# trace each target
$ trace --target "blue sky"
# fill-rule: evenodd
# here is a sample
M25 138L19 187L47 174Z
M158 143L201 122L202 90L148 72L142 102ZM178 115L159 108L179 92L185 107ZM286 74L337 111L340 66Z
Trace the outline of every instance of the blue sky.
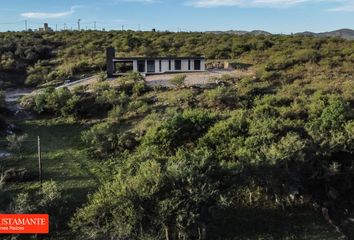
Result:
M354 0L179 0L59 0L0 0L1 4L0 13L0 31L13 30L23 30L25 26L24 22L27 20L29 28L38 28L44 22L48 22L52 28L63 29L65 24L68 28L77 28L77 20L81 18L81 28L93 29L95 21L97 28L114 29L121 29L124 24L124 29L143 30L149 30L153 29L176 31L180 29L184 31L229 30L265 30L274 33L288 33L304 31L313 31L317 32L328 31L343 28L354 28Z

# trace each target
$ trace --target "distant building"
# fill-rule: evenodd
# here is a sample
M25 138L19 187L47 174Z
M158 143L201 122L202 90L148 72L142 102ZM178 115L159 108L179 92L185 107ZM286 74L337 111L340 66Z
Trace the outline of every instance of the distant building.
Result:
M114 48L107 48L107 73L109 77L123 75L129 72L138 72L147 75L157 74L185 72L201 72L205 71L205 57L136 57L116 58Z
M53 29L49 27L48 23L44 23L44 24L43 28L39 28L39 32L53 32Z

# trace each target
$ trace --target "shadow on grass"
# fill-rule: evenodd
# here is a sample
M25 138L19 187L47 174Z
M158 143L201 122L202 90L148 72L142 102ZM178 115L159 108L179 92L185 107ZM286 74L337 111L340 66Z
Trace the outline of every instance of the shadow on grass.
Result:
M221 214L229 217L226 218L213 220L208 231L209 233L214 233L207 237L211 239L234 240L238 239L243 240L250 239L254 240L259 239L279 240L288 239L294 239L298 240L303 239L319 240L332 239L339 239L339 236L332 232L321 217L308 209L293 209L291 214L286 213L278 209L246 208L242 209L232 210L228 209L228 214Z

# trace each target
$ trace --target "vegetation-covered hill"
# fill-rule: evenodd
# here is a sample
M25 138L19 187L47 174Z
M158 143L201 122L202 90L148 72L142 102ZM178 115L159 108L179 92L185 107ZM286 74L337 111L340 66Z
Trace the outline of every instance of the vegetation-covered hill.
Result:
M292 79L303 78L308 72L311 77L331 79L345 76L352 73L353 53L353 42L341 39L294 36L266 36L262 35L258 36L248 35L239 36L227 34L197 33L177 33L133 32L129 31L121 32L65 31L67 32L39 33L26 32L20 33L0 33L0 83L7 85L13 83L23 83L34 86L58 80L62 81L68 78L90 73L101 71L105 68L105 47L112 46L117 49L117 55L124 56L151 56L155 55L168 56L204 55L209 59L234 59L241 62L255 65L261 72L265 69L272 73L262 77L270 78L285 71L292 71Z
M335 37L340 37L345 39L352 40L354 39L354 30L350 29L340 29L338 30L328 32L318 33L309 32L297 33L297 35L318 36Z
M204 54L210 59L233 59L243 67L249 66L256 72L254 76L240 78L224 75L215 83L204 88L183 86L183 77L179 77L177 86L172 89L161 87L150 88L139 75L133 74L117 79L110 83L102 81L88 88L80 87L73 90L46 88L41 92L23 99L22 105L42 119L18 122L30 135L39 130L45 140L58 138L62 151L52 142L48 153L50 176L55 182L32 186L27 183L5 181L2 185L7 194L12 194L14 201L3 202L2 209L9 209L9 205L18 212L28 212L43 208L55 218L68 220L52 227L52 237L93 239L340 239L341 234L353 239L354 197L353 177L354 121L353 109L354 99L354 43L340 39L293 36L238 36L195 33L65 32L40 35L36 38L30 38L32 33L7 33L0 36L18 37L24 41L38 41L36 47L51 49L38 64L26 62L24 55L13 55L13 61L27 69L27 82L35 85L103 69L105 46L114 46L121 55L185 55ZM91 183L81 187L80 182L93 177L99 186L84 204L73 196L80 190L81 196L96 187ZM20 158L1 167L21 167L23 163L30 171L37 168L25 157L24 163ZM46 62L48 73L36 76L35 68L41 69ZM76 157L79 166L95 166L81 172L75 162ZM77 168L61 170L63 165ZM39 201L45 194L53 197ZM57 77L48 79L52 72Z

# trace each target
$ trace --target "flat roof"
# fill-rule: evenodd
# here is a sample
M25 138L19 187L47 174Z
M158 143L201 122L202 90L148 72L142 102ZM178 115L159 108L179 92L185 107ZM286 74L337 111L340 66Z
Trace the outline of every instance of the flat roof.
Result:
M140 60L203 60L206 58L204 57L123 57L119 58L113 58L113 61L123 61Z

